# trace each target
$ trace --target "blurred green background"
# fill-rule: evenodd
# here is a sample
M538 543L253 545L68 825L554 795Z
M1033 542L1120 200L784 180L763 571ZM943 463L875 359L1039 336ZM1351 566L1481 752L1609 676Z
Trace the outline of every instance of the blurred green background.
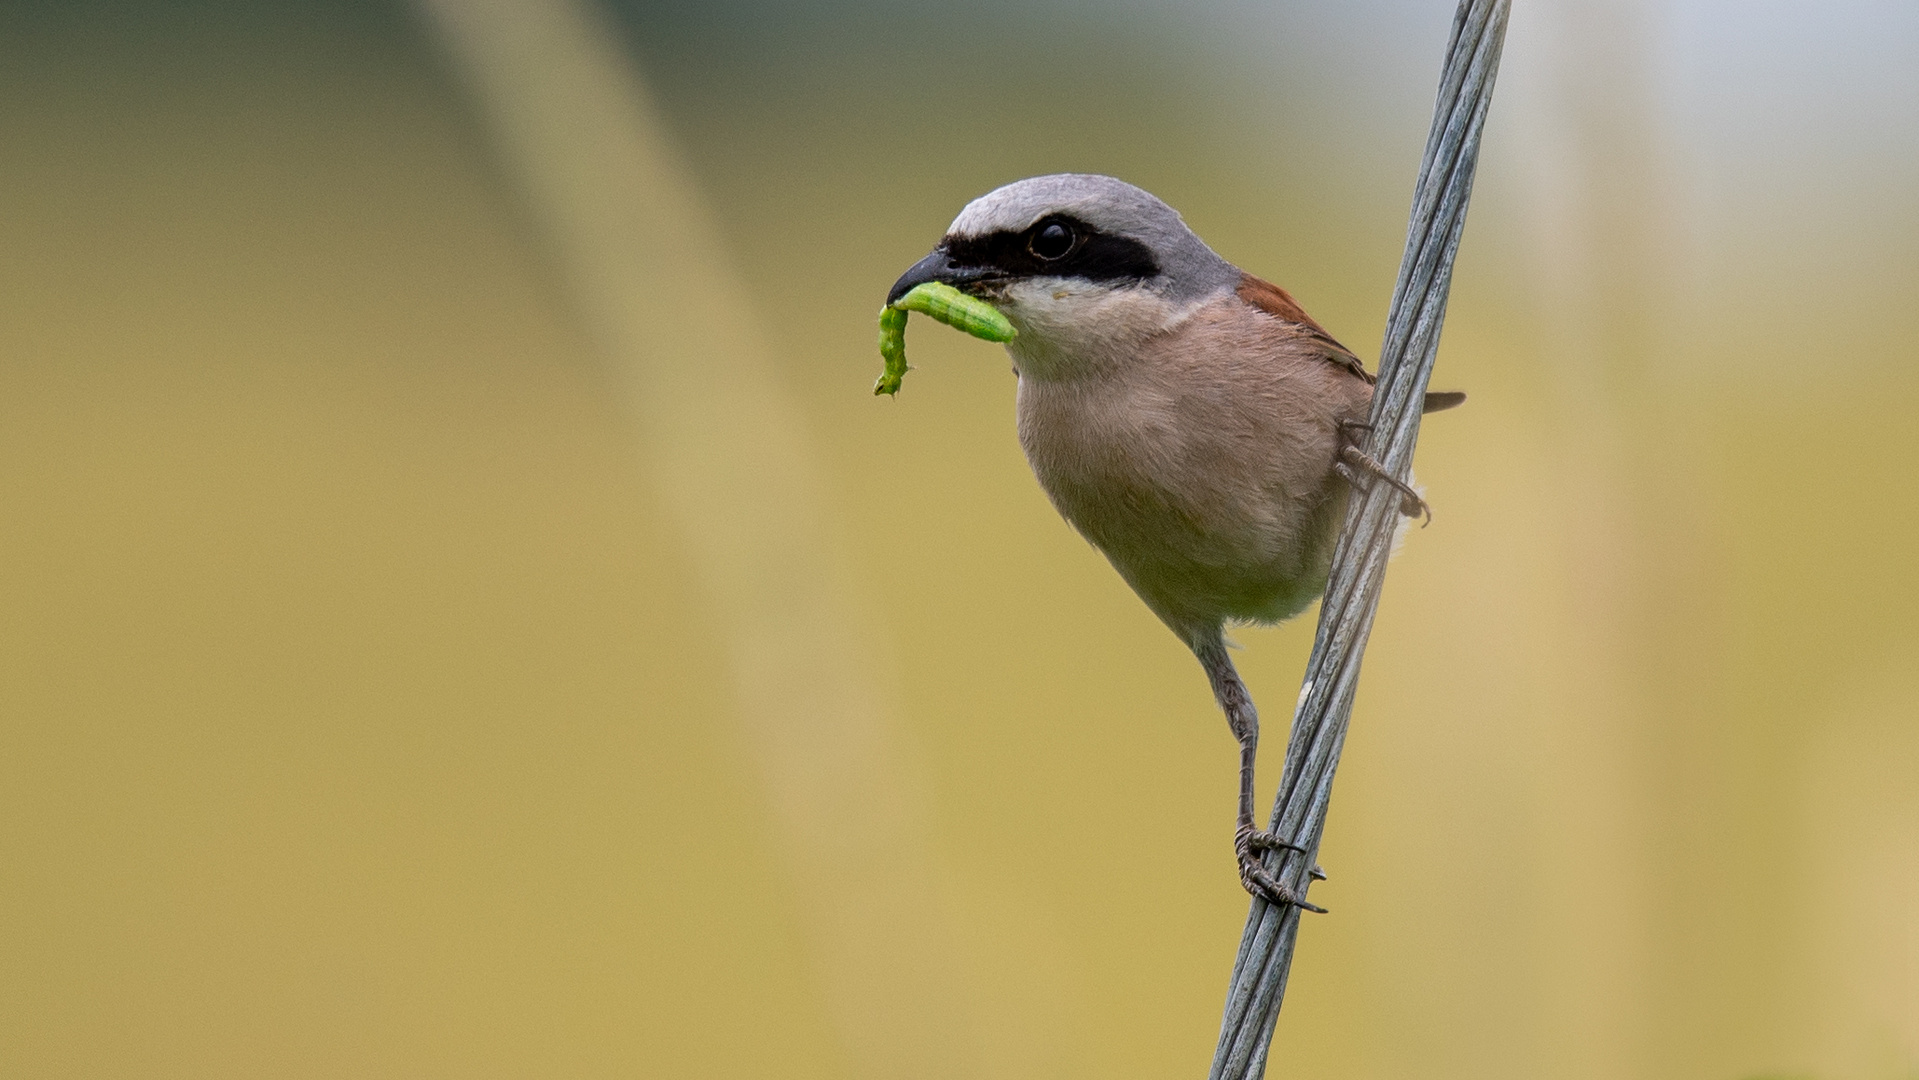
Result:
M995 348L916 321L905 393L875 401L874 314L886 288L973 195L1040 171L1109 171L1166 197L1226 257L1289 288L1341 339L1369 351L1387 307L1451 6L1447 1L887 4L732 0L64 3L0 5L0 1007L0 1075L24 1077L490 1076L1161 1077L1204 1069L1245 904L1230 865L1233 747L1194 662L1045 503L1014 445L1007 361ZM1418 466L1438 519L1410 535L1389 576L1313 894L1272 1067L1273 1076L1905 1079L1919 1074L1919 444L1919 8L1903 0L1519 0L1435 382L1473 400L1425 426ZM1242 665L1268 719L1261 801L1270 799L1311 622L1242 634Z

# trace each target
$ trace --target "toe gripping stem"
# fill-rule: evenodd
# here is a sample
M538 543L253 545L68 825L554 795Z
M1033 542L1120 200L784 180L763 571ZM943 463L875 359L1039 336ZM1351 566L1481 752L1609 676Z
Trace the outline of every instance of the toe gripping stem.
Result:
M1249 696L1227 656L1223 640L1214 637L1195 646L1195 651L1208 673L1218 701L1240 746L1241 765L1234 847L1241 883L1249 893L1276 905L1291 905L1320 914L1326 910L1306 901L1304 897L1281 881L1262 859L1265 851L1282 850L1307 854L1304 848L1273 833L1254 828L1254 770L1258 737L1258 718ZM1323 880L1324 876L1316 866L1311 868L1312 877Z
M1353 420L1339 420L1338 425L1341 434L1339 458L1335 461L1335 469L1355 488L1369 488L1374 480L1383 481L1397 490L1401 496L1400 511L1405 517L1423 516L1422 528L1431 523L1432 515L1431 508L1416 490L1392 474L1384 464L1361 450L1351 432L1373 430L1370 423Z
M1328 910L1306 900L1280 880L1265 866L1260 853L1269 850L1284 850L1305 854L1305 849L1299 845L1286 841L1269 831L1254 830L1248 822L1242 822L1235 835L1235 850L1243 887L1250 893L1276 904L1297 906L1305 911L1324 914ZM1313 880L1325 880L1325 873L1315 864L1309 872Z

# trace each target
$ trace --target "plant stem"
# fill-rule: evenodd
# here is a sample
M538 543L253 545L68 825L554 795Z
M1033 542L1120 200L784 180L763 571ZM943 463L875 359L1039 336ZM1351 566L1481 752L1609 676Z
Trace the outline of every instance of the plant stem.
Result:
M1365 450L1397 476L1407 476L1419 430L1423 399L1435 358L1476 165L1480 136L1490 101L1508 17L1509 0L1461 0L1451 34L1430 133L1414 196L1406 247L1388 318ZM1269 868L1300 896L1306 894L1363 658L1400 517L1400 493L1380 482L1352 496L1337 546L1289 742L1271 828L1305 847L1303 852L1275 851L1266 856ZM1210 1080L1257 1080L1262 1077L1285 989L1301 916L1297 906L1276 907L1257 897L1251 907L1233 970Z

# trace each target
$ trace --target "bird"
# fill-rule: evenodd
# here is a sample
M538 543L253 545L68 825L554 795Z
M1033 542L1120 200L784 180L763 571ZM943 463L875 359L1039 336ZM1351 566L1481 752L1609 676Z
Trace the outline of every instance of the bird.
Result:
M1321 912L1264 865L1265 851L1301 849L1300 844L1254 825L1254 770L1259 733L1258 712L1228 653L1226 631L1233 625L1277 623L1300 613L1325 591L1337 532L1351 487L1383 482L1399 490L1402 513L1431 515L1419 493L1362 451L1355 433L1366 429L1375 377L1285 290L1228 262L1197 236L1170 205L1135 185L1104 175L1069 173L1032 177L1002 186L966 204L931 252L901 275L888 294L889 305L927 281L943 283L998 308L1017 331L1006 346L1016 378L1017 434L1028 463L1051 503L1197 658L1240 749L1239 787L1233 846L1242 887L1272 903ZM1428 393L1425 412L1458 406L1461 393Z

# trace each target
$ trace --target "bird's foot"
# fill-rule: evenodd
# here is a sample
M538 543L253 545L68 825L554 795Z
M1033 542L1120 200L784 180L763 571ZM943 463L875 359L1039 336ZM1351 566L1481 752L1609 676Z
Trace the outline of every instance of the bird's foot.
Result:
M1401 495L1400 512L1407 517L1423 516L1423 527L1431 522L1432 515L1431 508L1416 490L1390 473L1384 464L1367 454L1351 441L1343 443L1334 468L1351 486L1361 489L1370 488L1374 480L1383 481L1396 489ZM1341 421L1340 426L1343 435L1347 429L1370 429L1370 425L1355 421Z
M1277 878L1262 862L1260 853L1267 850L1288 850L1304 853L1304 848L1282 839L1272 832L1254 830L1243 825L1235 835L1235 851L1242 885L1251 894L1277 905L1292 905L1318 914L1327 910L1311 903ZM1324 880L1324 873L1315 865L1310 872L1315 879Z
M1242 825L1236 833L1236 849L1242 845L1256 851L1275 850L1284 850L1304 853L1304 847L1281 838L1276 832L1252 829L1249 825Z
M1304 853L1305 849L1299 845L1281 839L1276 833L1269 831L1253 831L1248 834L1248 843L1253 850L1288 850ZM1309 873L1314 880L1323 881L1328 878L1322 868L1316 864L1310 868Z

